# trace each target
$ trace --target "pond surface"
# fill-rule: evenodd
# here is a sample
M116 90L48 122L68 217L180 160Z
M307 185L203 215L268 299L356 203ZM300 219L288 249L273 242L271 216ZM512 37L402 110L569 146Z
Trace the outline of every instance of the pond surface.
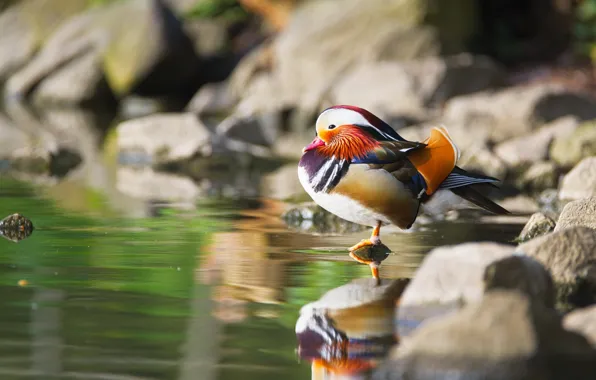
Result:
M59 188L36 185L8 178L0 178L0 217L19 212L30 218L37 227L30 237L17 243L0 238L0 379L311 379L311 362L298 358L295 326L301 307L320 298L325 292L370 275L369 267L353 262L344 249L370 234L364 231L343 236L318 236L289 229L279 216L285 207L282 203L266 198L206 198L192 207L170 207L166 204L148 202L149 214L135 216L120 212L100 193L92 191L69 191L66 185ZM434 246L479 240L511 241L522 227L518 224L477 223L473 221L432 224L414 233L385 232L382 241L395 251L381 266L381 278L410 277L428 250Z

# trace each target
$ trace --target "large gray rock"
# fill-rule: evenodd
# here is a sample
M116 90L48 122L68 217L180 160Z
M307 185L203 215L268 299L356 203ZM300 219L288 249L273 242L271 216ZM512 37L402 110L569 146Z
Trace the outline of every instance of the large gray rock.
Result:
M280 94L290 104L316 105L327 90L343 74L344 70L357 63L368 61L387 60L387 57L406 59L438 54L436 36L432 34L415 34L410 31L419 25L426 12L422 2L415 0L384 1L378 0L369 1L364 8L359 0L343 0L340 7L334 2L306 2L294 12L289 24L278 37L274 45L277 78L282 90Z
M328 91L343 77L347 70L362 64L408 60L422 57L435 56L440 53L442 41L450 38L439 38L438 28L423 22L430 11L425 1L415 0L370 0L363 8L360 0L342 0L337 2L317 1L302 1L291 15L291 19L272 44L246 57L235 70L231 81L233 94L242 100L243 108L251 110L255 108L280 111L285 108L300 108L316 112ZM461 13L453 16L460 21L458 31L470 31L462 27L468 19ZM451 82L447 87L453 87ZM451 37L459 33L452 33Z
M488 89L498 85L503 77L501 69L492 61L484 57L475 57L465 54L444 58L433 57L403 62L371 62L362 64L346 72L333 87L329 96L330 104L355 104L368 110L383 118L397 115L424 116L424 110L428 105L439 104L452 97Z
M405 336L420 323L426 319L448 312L459 309L464 303L476 302L481 299L485 289L484 280L485 269L493 262L512 255L515 249L513 246L485 242L487 243L468 243L452 246L435 248L426 256L403 295L401 299L398 311L398 328L400 336Z
M41 87L40 100L46 100L79 103L95 95L102 96L101 86L107 81L112 92L122 96L133 91L145 93L166 93L170 90L184 88L197 80L200 63L188 38L185 34L182 25L161 0L132 0L90 9L62 23L44 44L41 50L30 63L11 76L6 85L5 92L9 99L20 99L27 95L41 83L49 79L50 83Z
M581 305L596 301L596 230L585 227L579 226L566 228L531 240L518 246L516 250L520 253L524 253L542 263L550 272L557 286L557 298L562 304Z
M555 297L554 285L551 276L539 262L529 257L520 255L516 255L503 258L492 263L487 267L484 273L485 293L494 290L515 290L529 297L532 302L539 302L548 307L554 307Z
M43 44L49 36L67 20L87 7L87 3L77 0L25 0L16 2L8 9L0 14L0 30L4 31L0 34L0 82L4 82L10 74L22 67L35 53L39 46Z
M506 163L511 167L517 167L523 164L544 160L548 158L550 144L555 138L567 136L571 135L578 126L578 122L575 117L569 116L554 121L529 134L511 139L501 143L495 147L495 153Z
M182 161L187 160L196 155L209 155L212 151L211 131L193 114L187 113L179 114L158 114L130 120L119 124L117 128L117 137L119 153L130 158L126 160L144 160L156 164Z
M560 188L559 199L564 200L575 200L590 197L596 195L596 156L585 158L580 162L568 173L563 177Z
M563 322L564 327L568 330L573 331L586 337L595 348L596 346L596 305L575 310L565 316Z
M570 135L566 135L557 136L550 148L550 155L557 164L565 168L569 168L574 166L584 158L591 156L596 156L596 123L592 121L583 124Z
M596 196L571 202L565 205L559 217L555 231L575 226L583 226L595 229L596 231Z
M495 92L488 92L453 98L447 102L444 112L444 123L448 125L458 123L467 124L469 120L473 120L481 117L487 129L491 132L490 139L495 142L501 142L530 132L542 125L565 116L573 116L580 120L588 120L596 117L596 102L591 98L571 92L562 86L551 84L540 84L522 87L514 87Z
M541 212L537 212L532 215L524 227L517 239L521 243L525 242L553 231L555 229L556 225L555 221Z
M374 379L416 380L443 379L447 378L473 380L499 380L582 379L586 380L596 378L596 352L583 336L563 329L560 318L555 311L539 303L532 302L527 297L515 292L494 291L487 294L481 302L468 305L458 313L427 322L410 337L403 339L384 364L377 368Z

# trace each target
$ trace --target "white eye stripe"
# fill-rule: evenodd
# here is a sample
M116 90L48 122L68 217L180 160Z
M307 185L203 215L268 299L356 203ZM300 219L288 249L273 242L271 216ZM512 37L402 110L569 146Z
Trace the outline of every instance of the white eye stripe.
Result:
M399 141L398 139L383 131L369 122L361 113L350 109L342 108L331 108L321 113L318 118L316 124L318 129L333 129L328 127L335 124L336 126L349 124L356 125L372 129L374 131L388 140Z

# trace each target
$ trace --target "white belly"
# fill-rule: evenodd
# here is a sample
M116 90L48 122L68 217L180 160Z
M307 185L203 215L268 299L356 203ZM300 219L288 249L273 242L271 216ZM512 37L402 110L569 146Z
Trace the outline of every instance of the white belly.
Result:
M386 217L367 208L362 205L357 201L343 195L335 193L318 193L313 190L308 181L308 175L303 168L298 167L298 175L300 182L313 201L326 210L348 221L359 224L371 226L376 226L379 220L386 225L391 223Z

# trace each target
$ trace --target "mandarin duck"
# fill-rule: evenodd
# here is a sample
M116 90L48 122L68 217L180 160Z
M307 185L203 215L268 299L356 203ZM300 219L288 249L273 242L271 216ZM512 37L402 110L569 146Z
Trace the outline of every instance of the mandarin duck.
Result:
M467 172L456 165L459 155L459 151L444 127L434 127L425 142L415 142L404 139L388 124L367 110L350 105L337 105L324 110L316 120L316 137L304 150L298 166L299 181L309 195L319 206L347 221L373 227L372 236L349 248L350 256L357 261L369 265L373 276L378 280L378 267L381 260L370 254L372 248L381 246L380 230L383 225L394 225L402 229L409 229L416 219L421 208L427 215L438 216L467 201L493 214L508 214L509 212L479 192L479 187L488 184L493 186L497 179L484 175ZM355 253L359 251L369 251L364 257Z

